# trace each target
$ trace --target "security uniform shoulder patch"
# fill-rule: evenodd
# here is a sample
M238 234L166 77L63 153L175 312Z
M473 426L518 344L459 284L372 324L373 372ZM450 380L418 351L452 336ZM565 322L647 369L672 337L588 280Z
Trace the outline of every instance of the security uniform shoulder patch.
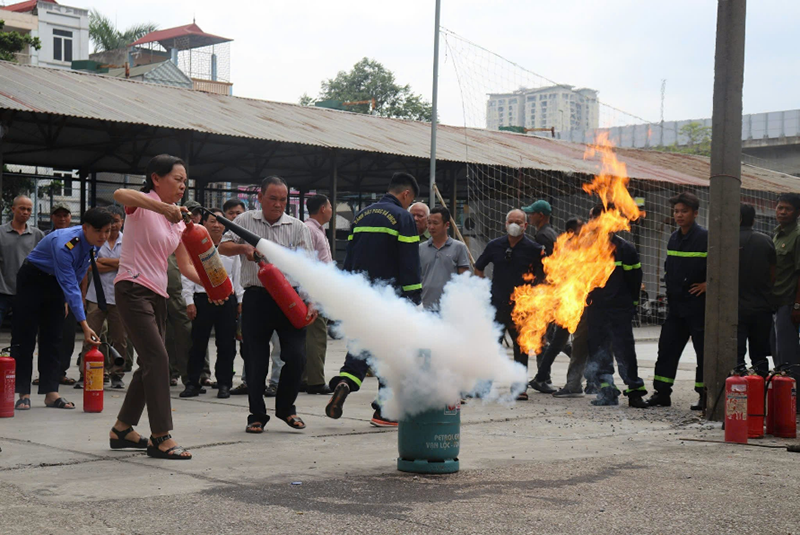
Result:
M71 250L78 244L80 240L79 237L75 237L69 241L65 244L65 247L70 250Z

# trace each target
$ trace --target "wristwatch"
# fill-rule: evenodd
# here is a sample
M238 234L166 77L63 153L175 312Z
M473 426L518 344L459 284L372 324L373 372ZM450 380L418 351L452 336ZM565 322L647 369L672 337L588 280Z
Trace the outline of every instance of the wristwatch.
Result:
M793 310L797 311L800 310L800 303L794 303L793 306Z

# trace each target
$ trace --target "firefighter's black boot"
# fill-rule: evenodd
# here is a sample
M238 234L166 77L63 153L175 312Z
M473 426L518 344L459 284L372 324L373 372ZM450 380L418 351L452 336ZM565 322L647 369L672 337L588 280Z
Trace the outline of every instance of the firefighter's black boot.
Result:
M634 392L629 394L628 393L629 405L630 407L643 409L649 407L649 404L643 399L644 393Z
M667 407L671 407L671 399L670 394L663 393L658 391L656 391L646 402L648 406L653 407L658 406Z
M706 409L707 401L707 395L706 391L702 391L704 392L700 392L699 397L697 404L691 405L690 409L696 411L703 411Z

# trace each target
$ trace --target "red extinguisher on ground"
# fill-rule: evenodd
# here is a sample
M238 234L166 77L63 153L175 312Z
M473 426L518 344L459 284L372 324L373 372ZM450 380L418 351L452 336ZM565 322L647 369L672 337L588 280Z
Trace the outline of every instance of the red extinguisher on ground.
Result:
M797 434L796 409L796 380L782 371L779 375L775 375L772 379L771 392L771 403L768 409L773 420L773 436L783 438L795 438Z
M747 444L748 434L748 381L742 376L735 373L727 378L725 384L725 425L724 436L725 442L743 443Z
M193 224L188 213L184 213L184 219L186 227L180 238L190 256L209 299L214 301L227 299L233 292L232 284L224 267L220 256L206 228L200 225Z
M310 323L307 318L308 314L308 310L307 306L297 293L280 270L260 256L256 256L259 266L258 278L279 307L287 317L295 328L300 329L307 327Z
M15 383L16 376L15 371L15 360L6 353L11 348L5 348L0 356L0 418L14 417L14 405Z
M748 435L748 438L762 438L764 434L765 400L764 392L765 386L765 380L762 376L752 373L744 377L747 382Z
M84 379L83 398L84 412L97 413L102 412L103 408L104 394L104 364L105 358L102 352L96 347L92 347L87 351L83 357L83 375Z

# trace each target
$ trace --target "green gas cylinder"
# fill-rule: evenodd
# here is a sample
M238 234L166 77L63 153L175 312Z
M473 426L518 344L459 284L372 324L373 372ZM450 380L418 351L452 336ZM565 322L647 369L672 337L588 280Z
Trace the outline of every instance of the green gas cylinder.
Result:
M455 404L423 412L400 420L398 426L398 444L399 456L397 462L398 470L406 472L435 474L452 473L459 471L460 427L460 403L458 400Z

